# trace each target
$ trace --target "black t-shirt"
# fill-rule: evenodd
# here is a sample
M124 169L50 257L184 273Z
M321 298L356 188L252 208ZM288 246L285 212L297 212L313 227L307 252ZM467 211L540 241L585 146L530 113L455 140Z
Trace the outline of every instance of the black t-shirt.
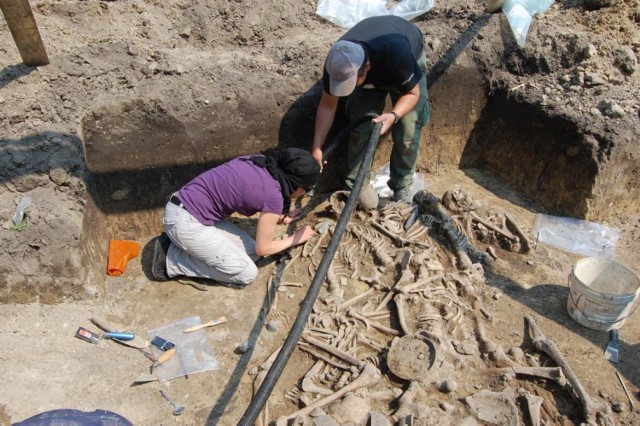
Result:
M401 93L405 93L413 89L422 77L422 72L418 65L417 60L423 52L423 35L415 25L400 17L391 15L366 18L358 23L345 33L340 39L357 42L364 47L371 65L364 86L372 85L374 87L390 87ZM329 77L325 67L323 74L323 88L329 94Z

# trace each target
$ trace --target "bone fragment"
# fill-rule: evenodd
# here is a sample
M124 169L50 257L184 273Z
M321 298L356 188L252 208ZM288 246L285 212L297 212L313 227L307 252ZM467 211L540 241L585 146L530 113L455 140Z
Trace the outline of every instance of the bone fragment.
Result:
M374 290L375 289L371 288L370 289L342 303L339 307L343 309L369 297Z
M416 291L421 287L443 278L444 278L444 274L439 274L423 279L419 280L412 284L408 285L404 285L398 288L398 290L403 292L408 293Z
M255 396L255 394L261 385L268 372L280 351L283 346L279 346L267 359L264 363L260 365L260 371L254 380L253 385L253 392ZM256 420L255 426L267 426L269 422L268 404L265 404L264 408Z
M347 385L334 393L323 398L300 410L289 415L280 417L275 424L278 426L286 426L289 420L294 419L299 416L305 416L309 414L314 410L325 406L341 398L347 394L361 388L375 385L381 378L381 373L373 364L365 363L362 368L361 373L357 378Z
M395 296L394 300L396 305L399 323L402 330L405 335L409 335L413 332L409 329L406 317L404 306L404 301L407 295L400 293Z
M493 368L485 370L486 372L497 373L512 373L518 375L523 375L547 379L555 381L560 386L564 386L567 384L567 380L563 373L562 369L559 367L538 367L512 366L514 367L497 368Z
M303 334L302 338L309 343L349 363L360 368L362 365L364 363L353 356L342 350L323 342Z
M516 237L508 231L502 229L483 219L478 216L473 212L469 212L472 219L480 223L486 227L508 239L512 241L516 241Z
M321 245L328 234L326 231L325 233L321 233L318 238L317 241L313 247L310 251L308 255L311 256L313 256Z
M531 426L540 426L541 422L540 411L544 399L538 396L527 393L524 397L528 410L529 418Z
M475 333L478 340L481 353L487 354L499 367L514 367L515 363L508 357L502 348L487 338L487 336L484 327L477 314L473 316L475 323Z
M583 414L587 422L595 421L595 416L598 411L602 410L602 405L593 401L583 387L575 374L558 349L554 342L548 339L543 333L532 316L528 315L525 318L528 324L532 337L534 346L537 350L546 354L562 369L572 389L575 396L581 404Z
M316 385L310 377L304 377L301 384L301 388L304 392L315 393L326 396L330 395L334 392L330 389L319 387L321 386Z
M530 252L531 248L531 244L529 240L517 223L509 214L505 213L506 220L507 225L511 225L514 231L520 240L522 251L524 253Z
M396 336L399 335L399 331L384 326L374 321L372 321L364 317L358 313L354 311L350 311L350 315L354 317L355 318L365 321L366 320L370 326L384 333L392 336Z
M340 363L323 354L317 352L305 346L299 344L298 345L300 350L304 351L310 354L318 359L323 361L338 368L345 370L349 370L351 366L344 364Z

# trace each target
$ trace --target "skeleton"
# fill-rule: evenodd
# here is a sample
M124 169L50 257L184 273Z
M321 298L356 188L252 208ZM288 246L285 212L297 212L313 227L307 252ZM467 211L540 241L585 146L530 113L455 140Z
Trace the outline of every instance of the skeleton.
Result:
M278 426L286 426L289 420L294 419L300 416L305 416L309 414L314 410L325 406L341 398L347 394L361 388L375 385L381 378L381 373L372 363L365 363L362 367L360 375L350 383L332 394L313 403L304 408L289 415L280 417L275 424Z
M598 412L604 409L601 404L593 401L582 386L577 377L558 349L554 342L548 339L542 332L535 321L531 316L527 315L525 318L532 336L534 347L539 351L546 353L563 371L576 397L581 404L583 413L587 422L595 421L594 417Z
M461 270L469 269L473 263L471 257L475 260L487 263L489 259L486 254L478 251L471 246L465 234L457 228L449 215L440 204L438 198L426 191L419 191L414 197L415 202L419 204L421 210L428 214L435 216L440 222L440 226L449 241L456 256L458 265Z

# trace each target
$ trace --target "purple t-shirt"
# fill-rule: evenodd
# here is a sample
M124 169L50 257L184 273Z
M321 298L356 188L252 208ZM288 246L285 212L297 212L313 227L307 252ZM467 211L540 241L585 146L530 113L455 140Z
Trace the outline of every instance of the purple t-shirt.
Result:
M204 225L211 225L230 216L236 212L245 216L250 216L260 212L282 213L284 200L279 182L265 169L254 164L247 156L242 156L202 173L187 184L178 192L178 196L188 212Z

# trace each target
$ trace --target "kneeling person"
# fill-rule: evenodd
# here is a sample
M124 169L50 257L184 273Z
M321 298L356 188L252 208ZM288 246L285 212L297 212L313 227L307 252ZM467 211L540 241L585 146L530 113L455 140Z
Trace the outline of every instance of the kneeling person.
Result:
M263 155L242 156L202 173L172 195L166 206L163 221L165 232L155 242L152 274L156 280L163 281L179 276L184 276L209 279L225 284L241 287L255 281L258 272L255 262L259 257L271 255L307 241L315 233L311 227L305 226L287 238L279 240L273 239L278 222L287 224L296 218L288 216L291 200L301 196L315 186L320 174L320 167L308 151L297 148L287 148ZM246 233L226 219L235 212L248 217L260 212L255 241Z

